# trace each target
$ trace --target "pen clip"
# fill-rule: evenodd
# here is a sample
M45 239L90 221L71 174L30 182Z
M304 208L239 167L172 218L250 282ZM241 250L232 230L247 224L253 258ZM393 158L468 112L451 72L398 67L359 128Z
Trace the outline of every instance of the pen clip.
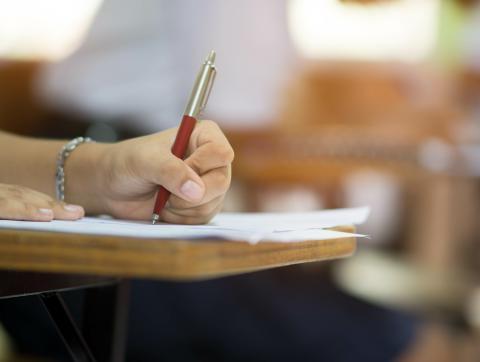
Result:
M212 90L214 81L216 77L216 69L213 65L211 68L210 74L207 85L206 91L201 104L199 108L199 112L202 112L206 107L211 91Z

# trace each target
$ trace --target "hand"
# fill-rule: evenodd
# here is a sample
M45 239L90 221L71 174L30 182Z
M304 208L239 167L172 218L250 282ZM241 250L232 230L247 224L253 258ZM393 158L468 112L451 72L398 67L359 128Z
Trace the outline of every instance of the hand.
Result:
M0 219L37 221L50 221L54 219L65 220L75 220L84 217L84 211L81 206L73 205L68 205L62 202L56 201L49 196L40 192L24 187L16 185L4 184L0 184Z
M177 132L176 128L155 134L125 141L103 148L102 155L94 168L97 170L97 202L101 203L99 209L118 218L144 220L150 220L152 213L158 185L162 185L172 193L166 206L160 214L161 220L172 223L198 224L207 222L220 210L231 180L231 165L234 155L232 148L218 126L213 121L199 121L191 136L185 161L174 156L170 150ZM84 145L86 151L89 145ZM80 155L81 149L76 151Z

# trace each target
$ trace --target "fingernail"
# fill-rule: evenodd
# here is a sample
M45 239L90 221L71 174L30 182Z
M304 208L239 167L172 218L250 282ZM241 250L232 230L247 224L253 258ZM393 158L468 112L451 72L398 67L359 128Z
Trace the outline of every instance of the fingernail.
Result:
M71 212L80 212L82 211L82 207L77 205L69 204L67 204L63 207L65 211Z
M38 212L45 215L53 215L53 210L51 209L45 208L42 208L38 209Z
M203 195L203 190L201 186L194 182L190 180L188 180L182 185L180 190L183 195L192 200L196 200L200 199Z

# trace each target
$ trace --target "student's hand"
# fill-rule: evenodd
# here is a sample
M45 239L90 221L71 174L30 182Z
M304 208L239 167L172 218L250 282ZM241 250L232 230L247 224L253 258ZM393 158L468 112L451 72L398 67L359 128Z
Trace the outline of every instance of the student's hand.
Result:
M96 170L97 206L96 211L104 212L123 219L151 220L158 185L162 185L172 193L166 206L160 214L160 220L172 223L198 224L208 222L221 208L224 197L230 185L231 173L231 165L234 155L233 150L219 127L213 121L199 121L191 136L185 161L174 156L170 151L177 132L177 128L147 136L133 139L110 145L104 147L97 165L93 166ZM82 145L86 151L95 149L95 145ZM80 158L81 148L72 153L72 159L77 151ZM67 169L67 183L69 178Z
M22 186L6 184L0 184L0 219L38 221L50 221L54 219L65 220L75 220L84 217L84 211L81 206L73 205L69 205L55 200L45 194Z

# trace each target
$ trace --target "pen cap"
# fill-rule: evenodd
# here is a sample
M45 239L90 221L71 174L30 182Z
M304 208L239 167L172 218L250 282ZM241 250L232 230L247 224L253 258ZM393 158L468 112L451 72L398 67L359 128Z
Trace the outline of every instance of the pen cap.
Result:
M203 64L196 78L187 106L185 110L185 115L191 116L196 118L199 114L205 107L212 89L216 73L215 62L215 53L213 50L209 55L206 60Z

